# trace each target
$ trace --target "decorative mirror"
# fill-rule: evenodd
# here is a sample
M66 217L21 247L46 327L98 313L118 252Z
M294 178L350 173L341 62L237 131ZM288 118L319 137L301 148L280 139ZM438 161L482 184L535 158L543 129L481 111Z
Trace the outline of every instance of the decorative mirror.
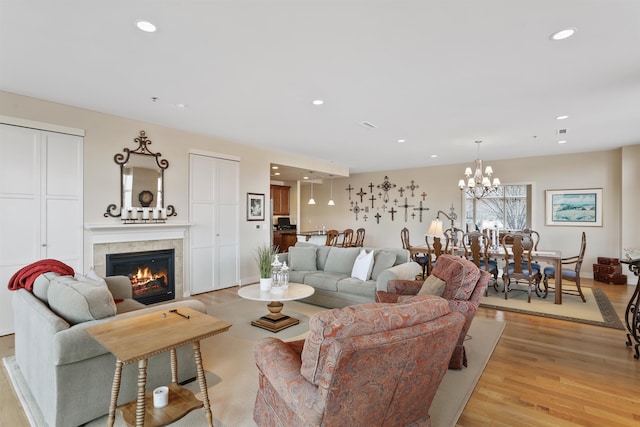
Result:
M120 179L121 199L120 210L115 203L108 206L104 216L119 217L126 223L153 222L165 222L168 217L178 215L172 205L164 206L164 170L168 168L169 162L165 159L161 159L161 154L150 151L148 147L153 142L146 137L145 131L140 131L140 135L133 140L139 145L133 150L124 147L123 153L117 153L114 157L114 162L120 166Z

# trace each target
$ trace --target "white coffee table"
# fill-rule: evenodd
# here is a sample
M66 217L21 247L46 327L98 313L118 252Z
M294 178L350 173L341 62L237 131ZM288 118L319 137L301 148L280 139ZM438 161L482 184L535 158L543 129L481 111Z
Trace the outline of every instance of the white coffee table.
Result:
M299 324L299 320L286 315L281 312L284 306L282 301L288 301L302 299L311 296L315 290L313 287L307 285L295 283L289 283L288 289L283 292L277 293L273 293L270 291L260 291L260 284L244 286L238 290L238 295L244 299L269 302L267 306L270 313L263 316L256 320L251 321L251 325L265 329L275 333L291 326Z

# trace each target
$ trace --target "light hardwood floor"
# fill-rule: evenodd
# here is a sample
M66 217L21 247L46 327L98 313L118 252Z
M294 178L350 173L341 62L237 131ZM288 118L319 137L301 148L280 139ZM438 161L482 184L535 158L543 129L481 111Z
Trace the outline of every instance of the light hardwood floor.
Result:
M505 330L458 423L459 426L583 426L640 426L640 361L634 359L632 350L625 345L626 331L545 318L480 308L476 316L507 321ZM0 378L0 389L5 390L0 396L0 425L29 426L14 392L13 393L3 369ZM604 289L621 319L635 287L608 285L584 279L583 284ZM202 294L195 297L208 305L239 299L236 288ZM0 358L14 353L14 342L11 336L0 337Z

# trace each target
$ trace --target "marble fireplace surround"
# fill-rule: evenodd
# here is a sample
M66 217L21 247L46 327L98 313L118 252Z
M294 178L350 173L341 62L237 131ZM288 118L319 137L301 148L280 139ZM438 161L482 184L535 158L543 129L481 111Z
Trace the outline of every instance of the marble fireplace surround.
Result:
M184 266L185 262L184 251L184 243L188 229L188 224L173 224L161 223L159 224L127 224L105 225L86 225L85 228L88 253L88 259L98 275L104 276L106 269L106 254L148 251L163 249L175 249L175 295L178 300L185 296L184 276Z

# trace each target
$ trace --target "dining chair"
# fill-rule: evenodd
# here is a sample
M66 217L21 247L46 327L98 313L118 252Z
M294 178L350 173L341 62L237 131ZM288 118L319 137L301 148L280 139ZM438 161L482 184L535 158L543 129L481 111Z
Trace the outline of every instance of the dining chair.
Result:
M419 276L424 280L427 275L427 267L429 263L430 257L428 251L424 253L413 253L413 260L417 263L422 267L422 272ZM401 231L401 238L403 249L411 251L411 247L408 228L404 227Z
M489 258L488 250L491 243L489 236L482 232L478 231L474 231L463 234L462 241L464 250L465 258L471 261L479 268L490 273L493 277L493 286L496 291L498 291L497 279L498 279L498 271L497 260ZM487 292L485 289L485 295Z
M438 236L432 236L432 243L428 235L425 235L425 240L428 251L429 258L430 262L428 262L427 267L427 275L430 275L433 268L437 260L441 255L445 253L442 242L441 238Z
M331 229L333 230L328 230L326 233L326 238L325 245L328 246L336 246L337 244L339 234L338 230Z
M537 279L540 275L540 270L533 268L531 254L533 247L531 240L521 233L505 234L502 240L502 244L505 256L505 266L503 270L503 278L505 299L508 299L508 295L511 290L511 280L525 280L527 283L528 303L531 303L531 293L533 289L538 297L540 295L537 284ZM544 298L547 295L545 291Z
M363 247L365 235L365 229L363 228L357 228L355 238L352 242L352 247Z
M562 258L562 280L572 281L576 284L576 290L570 289L566 289L563 285L562 293L576 296L580 296L583 302L587 301L581 289L580 282L580 271L586 249L586 233L582 231L582 237L580 251L577 256ZM549 290L555 291L555 288L550 288L548 284L548 279L555 279L555 266L546 266L543 271L543 282L545 290L545 297ZM571 268L565 268L565 265L574 267Z
M342 247L351 247L354 234L354 233L353 229L348 228L343 231L343 236Z
M454 253L455 248L462 247L462 238L465 232L461 229L457 228L453 227L455 228L450 228L444 231L444 236L445 234L446 240L445 253Z
M533 230L526 228L521 230L512 232L512 234L517 234L523 236L522 242L525 249L529 248L533 251L537 251L539 240L540 242L540 237L539 233ZM540 290L540 284L542 281L542 272L543 270L540 264L536 261L532 261L531 265L533 269L540 271L535 280L536 286L539 292ZM527 269L527 265L526 261L523 261L523 269ZM509 244L512 245L512 240L508 239Z

